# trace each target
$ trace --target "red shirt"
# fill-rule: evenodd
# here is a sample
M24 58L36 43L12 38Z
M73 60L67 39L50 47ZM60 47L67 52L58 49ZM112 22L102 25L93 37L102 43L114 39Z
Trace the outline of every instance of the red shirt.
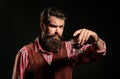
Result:
M24 79L25 73L25 71L28 66L29 61L28 54L29 54L28 52L28 48L25 44L25 46L21 48L18 52L16 56L14 67L12 78L13 79ZM103 42L104 46L104 50L98 51L100 50L96 50L92 44L87 44L82 46L79 50L74 50L76 49L72 48L72 46L70 42L71 41L64 41L65 45L66 51L68 58L70 58L74 59L75 57L76 56L77 56L81 53L85 53L83 52L89 53L89 51L93 51L93 52L97 53L99 52L103 57L106 53L106 45L104 41ZM39 40L37 37L34 43L34 47L35 49L34 53L35 52L41 51L45 53L42 53L43 58L46 60L49 65L51 65L53 57L53 53L51 52L49 52L49 53L42 49L41 44L40 46ZM85 58L81 61L84 63L88 62L88 59Z

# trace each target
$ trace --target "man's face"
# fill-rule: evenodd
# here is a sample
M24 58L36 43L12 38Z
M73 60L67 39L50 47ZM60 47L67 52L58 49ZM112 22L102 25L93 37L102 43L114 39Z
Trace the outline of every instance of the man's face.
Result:
M65 20L57 18L53 16L52 16L48 19L50 20L50 24L48 26L48 34L50 35L54 35L59 34L57 35L62 36L64 28L65 22ZM57 36L54 37L57 38Z
M62 40L62 36L65 22L66 21L52 16L49 18L50 22L47 27L48 27L45 33L44 33L42 38L40 39L42 39L43 47L45 50L50 51L55 53L58 52L61 47Z

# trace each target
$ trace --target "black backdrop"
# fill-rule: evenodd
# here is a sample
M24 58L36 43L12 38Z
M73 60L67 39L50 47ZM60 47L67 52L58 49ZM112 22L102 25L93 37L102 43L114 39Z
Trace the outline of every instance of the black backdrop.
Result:
M68 21L67 21L64 33L65 39L68 40L71 36L74 31L82 27L90 29L97 32L100 37L104 40L106 41L107 47L107 53L105 57L99 62L95 62L75 67L73 73L73 79L102 79L115 78L119 76L117 73L118 69L119 59L119 46L114 46L116 45L120 45L117 43L119 35L117 31L117 26L118 28L117 21L118 14L117 12L118 8L116 0L112 1L107 1L103 0L99 1L92 0L94 1L88 0L90 1L84 0L79 1L71 0L72 1L64 0L55 0L57 1L49 0L38 1L32 0L15 0L17 1L9 0L10 1L5 0L1 0L0 5L0 13L1 21L0 25L1 29L1 48L2 52L0 54L0 58L1 62L0 67L0 73L1 79L11 79L12 71L14 63L15 56L18 50L24 45L30 42L36 38L39 34L40 33L39 22L39 17L40 13L44 8L52 6L61 8L67 13L68 17Z

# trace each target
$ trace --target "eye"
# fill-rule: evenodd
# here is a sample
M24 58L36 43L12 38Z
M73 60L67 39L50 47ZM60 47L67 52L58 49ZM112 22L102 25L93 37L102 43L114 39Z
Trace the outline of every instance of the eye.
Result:
M59 26L59 28L63 28L65 26Z
M50 27L56 28L58 26L51 24L49 24L49 28Z

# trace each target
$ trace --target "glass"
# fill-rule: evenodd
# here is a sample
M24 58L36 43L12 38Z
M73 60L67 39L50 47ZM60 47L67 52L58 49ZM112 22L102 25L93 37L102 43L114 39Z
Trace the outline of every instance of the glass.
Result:
M72 46L73 50L73 52L83 53L83 51L79 49L83 46L81 45L77 42L77 39L70 39L70 42Z

